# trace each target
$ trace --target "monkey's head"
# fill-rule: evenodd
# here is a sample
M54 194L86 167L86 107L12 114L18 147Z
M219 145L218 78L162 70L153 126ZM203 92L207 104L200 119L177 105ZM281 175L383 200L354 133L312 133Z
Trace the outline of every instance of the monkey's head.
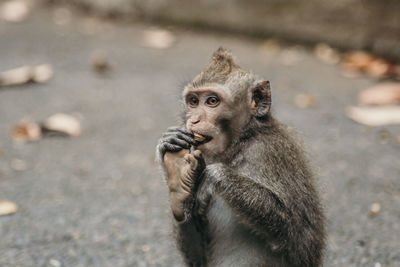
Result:
M220 48L214 53L211 64L184 88L183 94L186 128L192 131L202 141L198 148L206 156L216 156L220 155L233 144L247 131L255 125L265 124L268 120L270 115L271 96L269 82L258 78L253 74L242 70L236 63L231 53L223 48Z

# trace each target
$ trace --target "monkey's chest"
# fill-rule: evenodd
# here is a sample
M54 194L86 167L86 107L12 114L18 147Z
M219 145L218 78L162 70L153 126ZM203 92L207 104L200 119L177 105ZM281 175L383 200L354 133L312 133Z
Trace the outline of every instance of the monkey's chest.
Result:
M207 216L208 222L208 231L210 235L216 239L220 239L225 238L230 235L237 231L238 224L238 220L232 210L229 206L225 201L225 200L218 196L214 196L210 203Z
M208 229L207 229L210 242L208 246L208 255L211 255L210 262L211 262L210 266L245 266L252 262L257 266L258 263L264 262L265 252L262 248L264 247L263 242L246 227L242 224L237 216L225 201L221 197L217 196L210 202L210 204L207 216L208 220Z

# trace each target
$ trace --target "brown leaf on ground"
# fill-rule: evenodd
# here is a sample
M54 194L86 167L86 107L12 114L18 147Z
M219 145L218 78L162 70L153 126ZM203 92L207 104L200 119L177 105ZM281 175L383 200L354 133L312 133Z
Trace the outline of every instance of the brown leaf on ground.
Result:
M53 75L53 69L51 65L47 64L43 64L34 67L28 66L24 66L17 68L13 69L0 73L0 86L9 86L25 84L32 82L37 83L43 83L48 81Z
M385 77L396 77L396 66L389 62L381 58L375 56L370 53L363 51L355 51L348 54L343 58L342 65L345 74L350 74L346 76L352 77L354 73L359 72L365 73L372 77L380 78Z
M53 74L53 69L51 65L49 64L43 64L32 68L32 76L31 78L32 82L38 83L42 83L46 82L52 78Z
M314 53L318 59L319 59L323 62L329 64L335 64L339 63L340 59L340 55L339 52L332 48L328 45L324 43L320 43L315 46Z
M368 215L371 218L375 217L380 213L381 209L381 205L378 203L373 203L370 208Z
M30 11L31 7L31 5L27 2L29 1L19 0L9 0L11 1L6 1L0 4L0 19L2 19L8 22L20 22L24 20L28 15Z
M13 140L19 143L28 141L32 141L39 140L42 136L42 132L39 124L36 123L29 119L25 118L21 120L19 124L18 124L14 127L12 133Z
M96 72L100 74L105 74L110 72L113 70L113 66L109 63L109 61L105 52L103 51L97 50L99 51L95 51L92 56L92 69Z
M383 105L400 104L400 83L381 83L369 88L365 90L360 93L358 99L359 99L359 103L367 105Z
M27 83L31 80L32 72L31 67L27 66L23 66L18 68L13 69L0 73L0 86L6 86L22 84Z
M8 201L3 200L2 202L0 199L0 216L6 215L10 215L18 211L18 207L15 203Z
M389 76L393 71L392 71L394 67L392 64L387 61L382 59L377 58L372 61L366 66L366 72L369 76L374 77L380 78L381 77Z
M373 55L369 53L362 51L355 51L348 54L346 55L343 60L343 67L346 69L354 71L364 71L373 60L375 59Z
M277 53L281 50L281 46L277 40L274 39L270 39L263 42L259 45L259 49L262 54L269 55L273 55Z
M295 96L294 101L295 105L298 107L303 109L308 108L313 108L317 106L318 102L317 98L315 96L306 94L299 94Z
M400 125L400 106L382 106L378 107L349 107L346 112L347 116L357 122L364 125L373 126L396 125Z
M144 30L143 43L144 46L156 49L165 49L171 47L175 41L175 37L172 32L168 31L169 30L155 29Z
M48 133L57 133L75 137L81 135L82 129L81 131L81 126L79 120L74 117L73 116L61 113L59 113L50 117L43 123L42 128L43 132L47 134Z
M142 251L145 252L149 252L150 250L150 249L149 245L146 244L142 246Z
M12 160L11 164L11 168L14 170L18 171L22 171L26 170L27 167L25 161L24 161L20 159L16 159Z

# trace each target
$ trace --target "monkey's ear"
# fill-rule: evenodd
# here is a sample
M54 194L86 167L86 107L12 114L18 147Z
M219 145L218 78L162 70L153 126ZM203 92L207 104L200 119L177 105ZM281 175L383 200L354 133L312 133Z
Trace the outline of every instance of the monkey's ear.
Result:
M270 85L269 81L262 81L252 88L251 89L250 94L251 92L251 108L253 115L259 118L265 117L268 113L270 111L271 103L271 96Z

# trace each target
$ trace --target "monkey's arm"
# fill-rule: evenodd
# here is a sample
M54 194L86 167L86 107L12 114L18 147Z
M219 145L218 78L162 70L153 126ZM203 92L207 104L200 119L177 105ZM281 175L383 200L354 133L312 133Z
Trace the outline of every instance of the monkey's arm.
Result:
M205 266L202 237L195 224L195 220L192 216L192 210L194 199L194 193L197 188L198 180L205 166L204 161L199 151L188 152L190 147L197 144L193 137L193 133L182 128L171 127L163 136L160 140L157 151L159 161L164 171L164 175L167 182L170 193L170 199L171 207L175 220L174 226L177 237L177 244L181 251L188 266Z
M204 266L205 260L204 258L202 237L195 223L195 219L192 215L193 206L197 180L204 169L204 161L199 150L195 151L191 153L187 150L181 150L180 152L172 153L166 153L164 158L168 177L168 184L170 191L170 199L172 211L175 219L175 228L177 236L177 243L183 255L188 266Z
M203 182L200 186L197 197L197 203L200 215L201 216L205 214L205 210L212 195L216 193L222 197L239 217L240 221L249 227L259 235L269 239L276 238L284 240L288 230L288 218L290 218L290 210L286 208L283 200L275 193L265 185L257 182L250 178L239 174L222 164L221 163L208 165L204 171Z
M181 150L180 152L170 153L166 153L164 159L166 167L166 171L168 176L168 186L170 190L170 199L172 211L175 219L175 228L177 236L177 243L183 255L188 266L204 266L205 260L204 258L202 237L196 225L196 220L193 216L194 193L196 189L197 180L204 168L204 160L202 159L200 151L196 150L191 155L188 150Z
M175 231L177 238L177 243L187 265L188 266L198 267L199 266L205 266L206 261L204 251L204 245L203 247L204 242L198 229L193 219L191 219L183 223L175 223Z

